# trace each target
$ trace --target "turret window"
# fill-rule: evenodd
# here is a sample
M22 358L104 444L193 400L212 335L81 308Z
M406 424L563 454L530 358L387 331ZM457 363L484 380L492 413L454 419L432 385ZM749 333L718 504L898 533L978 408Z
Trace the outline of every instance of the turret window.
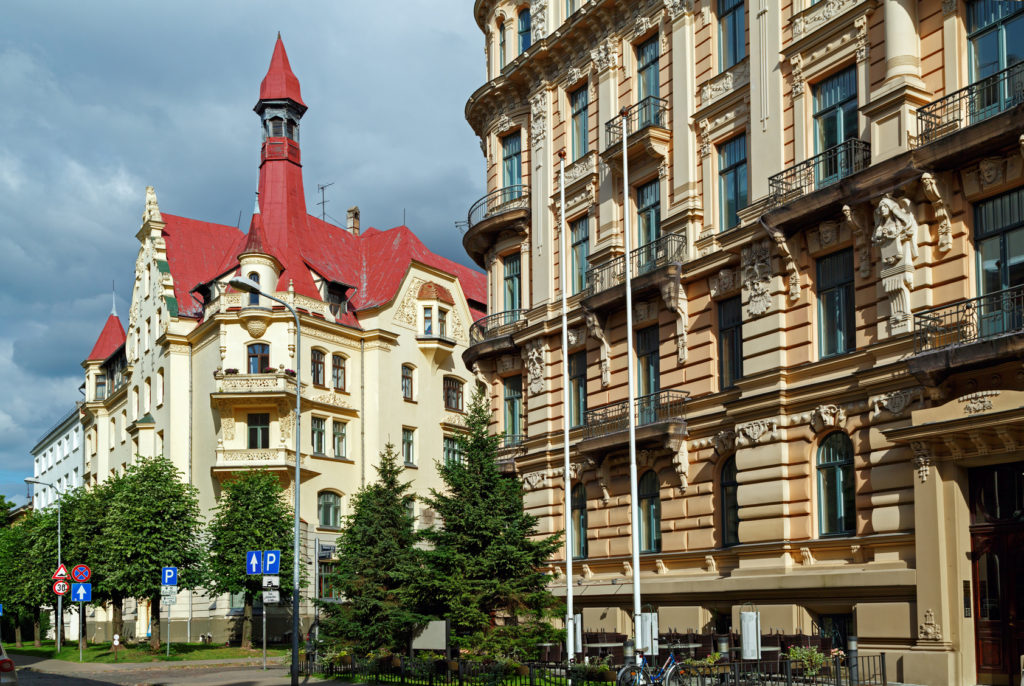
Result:
M248 298L248 304L251 306L259 306L259 294L255 292L250 292ZM258 286L260 282L259 274L256 272L252 272L248 274L248 278L252 281Z

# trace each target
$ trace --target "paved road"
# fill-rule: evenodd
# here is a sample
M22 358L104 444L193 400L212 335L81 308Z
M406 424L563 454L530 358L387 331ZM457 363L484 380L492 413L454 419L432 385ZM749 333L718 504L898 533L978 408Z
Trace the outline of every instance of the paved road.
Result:
M245 661L209 661L162 663L81 664L25 657L17 658L19 686L148 686L184 684L195 686L286 686L290 684L287 668L279 664L269 665L266 671ZM303 677L299 682L318 684L323 681Z

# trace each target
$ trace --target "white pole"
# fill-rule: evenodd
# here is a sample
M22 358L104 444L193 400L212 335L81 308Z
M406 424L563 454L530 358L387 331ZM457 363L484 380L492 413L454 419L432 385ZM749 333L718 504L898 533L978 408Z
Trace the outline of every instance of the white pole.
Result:
M560 164L559 186L561 217L560 227L561 235L561 281L562 369L563 403L563 446L564 500L566 564L566 644L568 665L571 665L575 654L574 637L573 582L572 563L573 559L573 541L571 497L570 446L570 404L568 339L567 330L567 303L569 284L567 276L569 256L568 249L565 195L565 150L559 152ZM568 686L571 686L571 670L566 674Z
M633 583L633 630L637 664L641 663L641 604L639 555L640 547L640 528L635 437L636 432L634 372L634 358L633 353L634 339L632 313L631 268L631 230L630 219L631 213L628 174L628 151L627 147L628 129L628 112L624 107L620 113L622 118L621 127L623 166L623 212L624 222L625 278L627 340L626 352L627 362L628 408L628 433L630 488L630 500Z
M54 484L53 488L58 493L57 502L57 515L58 535L57 539L58 555L58 570L62 565L61 532L61 493ZM62 647L61 645L63 617L62 612L62 595L58 595L57 623L56 632L56 647L58 658Z

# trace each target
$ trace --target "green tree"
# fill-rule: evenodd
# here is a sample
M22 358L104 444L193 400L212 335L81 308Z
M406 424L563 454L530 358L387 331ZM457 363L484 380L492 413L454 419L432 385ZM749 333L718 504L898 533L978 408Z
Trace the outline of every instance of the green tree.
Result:
M40 621L41 617L40 605L50 605L56 599L49 585L49 579L56 566L56 560L34 560L32 549L34 517L31 515L13 525L0 529L0 595L3 599L5 618L10 618L14 624L16 646L22 647L23 642L21 628L25 622L31 620L35 629L35 645L41 645ZM41 574L47 583L41 583L38 578Z
M401 480L402 472L394 446L389 442L380 456L377 480L361 489L353 496L350 515L346 519L345 528L338 540L338 560L334 572L327 580L345 599L345 603L325 603L322 608L321 633L333 641L364 653L383 648L393 652L407 652L414 638L432 618L417 609L419 603L415 582L422 572L422 551L416 547L417 539L412 512L414 497L409 491L410 484Z
M242 647L252 647L253 603L257 593L261 592L261 576L247 574L245 567L245 552L255 550L282 550L281 568L291 570L293 563L293 511L283 496L283 489L275 473L259 470L251 470L223 483L223 491L207 530L209 551L204 570L206 587L214 594L244 593L244 606L242 630ZM293 580L291 574L281 574L282 597L290 592Z
M499 473L495 460L499 437L488 435L489 411L482 390L476 390L465 417L469 435L460 438L463 460L439 465L439 472L446 487L443 492L433 490L427 502L437 513L442 524L422 533L432 547L426 554L427 561L421 597L435 599L434 611L450 619L452 645L492 655L523 659L535 658L539 643L555 640L561 635L551 624L562 604L547 590L549 576L539 570L559 548L560 534L538 538L536 517L524 512L522 482Z
M11 510L15 507L15 503L0 495L0 528L4 527L8 525L8 517Z
M200 572L202 548L200 544L201 526L197 488L183 481L183 475L170 460L162 456L147 458L137 456L135 462L126 471L118 487L117 497L108 503L102 534L107 540L109 559L118 562L105 571L106 581L112 589L118 589L127 597L151 601L151 646L155 651L160 645L160 603L161 567L176 566L179 571L179 585L187 589L197 588L202 582Z

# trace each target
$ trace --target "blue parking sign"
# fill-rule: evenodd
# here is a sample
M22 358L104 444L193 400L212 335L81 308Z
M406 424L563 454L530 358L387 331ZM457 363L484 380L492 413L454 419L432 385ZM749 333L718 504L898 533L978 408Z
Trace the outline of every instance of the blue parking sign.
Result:
M166 585L174 586L178 585L178 571L176 567L162 567L161 584Z
M263 566L263 574L275 575L279 574L281 557L281 553L280 550L269 550L264 551Z
M247 551L245 558L245 563L246 573L249 575L257 575L263 573L262 568L262 551Z

